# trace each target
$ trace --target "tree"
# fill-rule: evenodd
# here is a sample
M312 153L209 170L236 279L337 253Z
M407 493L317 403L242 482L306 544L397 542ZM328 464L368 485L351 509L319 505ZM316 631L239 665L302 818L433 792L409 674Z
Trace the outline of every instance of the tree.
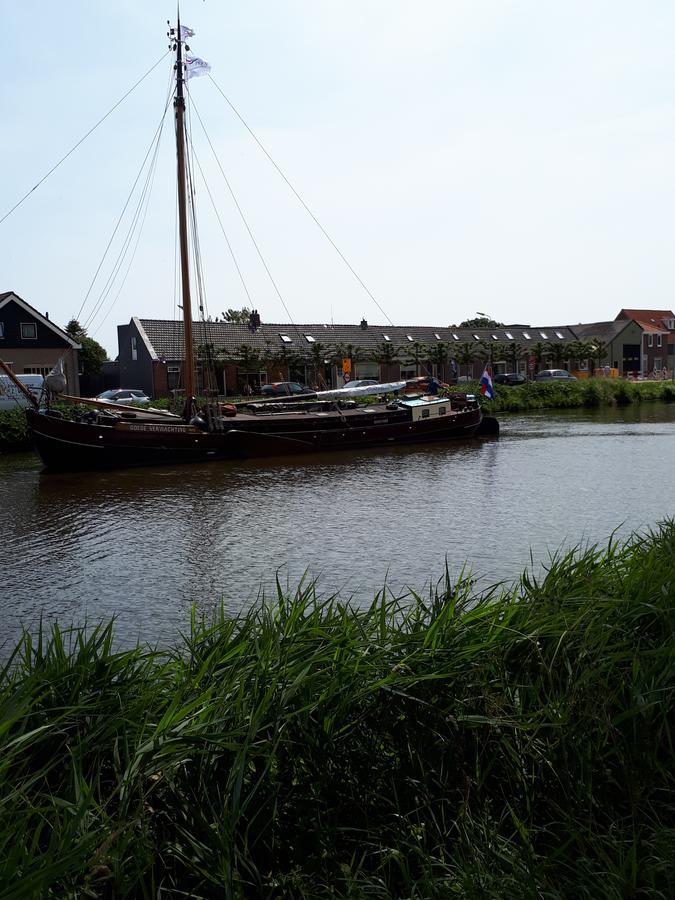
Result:
M518 372L518 363L523 359L526 354L526 349L521 345L515 341L513 341L506 346L506 359L512 364L514 372Z
M325 375L324 362L328 354L328 348L320 342L317 341L311 345L310 356L313 373L313 383L319 386L326 383Z
M391 367L398 359L399 348L387 341L383 341L370 350L370 357L381 366Z
M466 320L461 322L458 327L463 328L503 328L504 324L491 319L487 317L477 317L475 318Z
M450 357L449 345L445 342L440 341L431 347L429 355L430 361L437 366L437 371L441 378L445 376L444 368Z
M97 341L87 336L86 330L76 319L71 319L68 323L65 329L66 333L80 344L79 359L82 370L82 374L86 376L99 375L102 371L103 364L107 361L108 357L107 352Z
M260 362L260 355L257 349L246 343L243 343L235 348L235 355L240 362L240 367L245 374L255 371L258 367Z
M470 366L471 368L477 353L477 347L472 343L468 342L464 342L458 345L458 351L457 356L460 366L465 364L467 368L466 372L467 376L471 376Z
M408 351L406 354L406 362L414 363L416 376L419 376L421 364L429 357L429 350L428 346L420 342L416 341L411 343L409 347L403 348Z
M564 362L568 359L569 349L570 345L566 345L562 343L549 343L547 346L547 356L555 366L562 367Z
M529 353L534 357L536 364L536 371L538 372L541 368L542 360L548 355L548 345L541 341L537 341L530 346Z
M598 367L601 365L603 360L607 358L610 346L598 338L591 338L591 352L590 359L592 364L591 373L592 375L595 368L593 364L597 362Z
M251 309L244 307L239 310L233 309L231 308L221 313L224 322L244 324L248 324L250 320Z
M573 342L569 346L570 360L579 362L579 368L586 367L590 356L593 351L593 344L590 342L581 340Z

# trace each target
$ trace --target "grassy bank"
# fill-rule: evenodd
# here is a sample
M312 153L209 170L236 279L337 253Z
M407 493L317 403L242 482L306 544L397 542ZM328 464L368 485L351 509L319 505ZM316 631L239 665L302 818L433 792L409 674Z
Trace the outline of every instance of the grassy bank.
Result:
M470 584L441 582L434 596L411 597L409 605L379 599L366 611L351 610L335 598L319 602L310 586L236 620L197 621L176 651L113 650L113 625L91 632L54 630L37 638L24 637L0 678L0 897L451 897L486 898L671 897L674 890L673 641L675 594L675 522L645 537L561 557L540 582L526 575L514 589L493 588L475 601Z

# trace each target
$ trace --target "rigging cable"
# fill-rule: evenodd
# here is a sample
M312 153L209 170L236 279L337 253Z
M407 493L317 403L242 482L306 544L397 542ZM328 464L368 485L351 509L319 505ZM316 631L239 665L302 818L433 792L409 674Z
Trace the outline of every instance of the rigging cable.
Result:
M252 242L255 249L273 287L285 311L289 321L299 335L299 330L293 319L293 318L275 281L251 229L229 181L224 171L217 154L194 101L192 101L192 105L202 128L212 153L229 191L233 201Z
M171 92L170 92L158 126L136 176L126 201L120 214L102 257L85 295L78 313L75 318L79 320L81 314L92 290L101 269L109 251L115 236L120 226L123 217L129 204L147 161L154 147L156 156L157 149L156 145L162 130L164 121L171 97Z
M216 88L273 166L300 203L313 220L324 236L329 242L352 274L374 303L392 327L396 327L383 308L355 270L332 238L270 154L217 83L210 73L208 76Z
M170 51L167 51L109 110L40 180L0 219L0 224L6 220L63 162L108 118L111 114L145 79L163 60L167 56Z

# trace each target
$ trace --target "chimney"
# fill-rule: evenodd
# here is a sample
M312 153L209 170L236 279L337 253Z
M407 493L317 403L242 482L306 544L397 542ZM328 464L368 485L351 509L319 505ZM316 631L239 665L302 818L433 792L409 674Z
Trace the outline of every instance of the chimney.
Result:
M48 321L49 317L49 313L47 312L45 312L45 317Z
M261 322L260 316L257 310L253 309L250 313L249 318L249 330L253 331L253 332L260 328Z
M367 320L363 318L360 323L360 329L364 331L368 329L368 325Z

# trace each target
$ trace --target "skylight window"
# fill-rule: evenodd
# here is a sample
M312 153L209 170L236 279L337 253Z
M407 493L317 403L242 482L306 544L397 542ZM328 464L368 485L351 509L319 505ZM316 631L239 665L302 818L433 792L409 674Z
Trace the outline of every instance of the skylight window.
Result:
M438 340L442 340L441 336L437 333L434 333L434 337Z
M497 335L496 334L492 334L491 336L494 341L498 341L499 339Z
M524 331L522 333L524 338L527 340L531 340L531 337L529 333Z
M292 340L288 335L284 334L279 335L283 343L290 343L293 341Z
M546 332L540 331L540 334L543 340L548 340L548 336Z
M479 335L474 333L473 335L472 335L475 340L479 341L480 339Z
M452 336L455 341L459 341L459 337L456 333L452 333Z
M508 332L505 332L507 339L512 340L513 340L513 336L512 333Z
M308 343L313 343L315 342L315 338L311 335L307 334L304 335Z
M564 339L564 338L563 334L558 331L555 332L555 333L558 338L562 340Z
M408 334L409 335L406 335L408 341L413 342L413 340L414 340L412 336Z
M383 340L389 342L390 340L390 336L386 334L383 334Z

